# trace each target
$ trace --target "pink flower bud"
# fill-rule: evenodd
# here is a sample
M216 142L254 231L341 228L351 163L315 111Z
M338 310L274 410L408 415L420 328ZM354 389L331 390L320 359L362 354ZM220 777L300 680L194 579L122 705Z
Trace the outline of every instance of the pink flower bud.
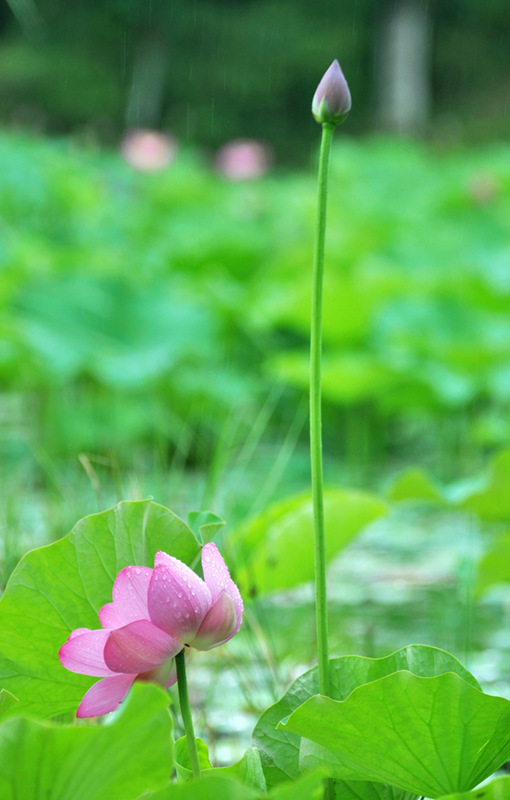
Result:
M317 122L335 125L342 123L347 116L351 108L351 97L348 85L338 62L335 59L322 78L315 92L312 103L312 113Z

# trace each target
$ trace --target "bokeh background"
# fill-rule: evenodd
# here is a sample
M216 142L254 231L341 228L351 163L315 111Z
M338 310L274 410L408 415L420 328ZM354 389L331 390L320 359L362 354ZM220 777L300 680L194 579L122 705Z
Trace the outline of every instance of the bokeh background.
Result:
M330 500L332 649L380 656L412 639L448 648L478 670L477 677L507 692L510 644L504 633L508 613L510 490L510 64L508 44L510 8L506 0L350 0L341 3L328 0L148 0L5 0L0 6L0 546L0 583L2 587L23 551L64 535L79 518L121 500L152 496L185 518L188 511L209 509L229 521L222 542L251 599L248 632L234 653L231 679L218 671L217 684L238 686L236 663L254 671L231 696L242 735L247 717L283 689L298 667L314 662L312 594L297 560L307 560L294 537L308 537L307 351L319 129L310 115L311 96L332 58L339 58L352 91L353 111L336 135L332 154L324 319L324 448ZM203 722L221 730L224 710Z
M507 41L509 13L505 0L446 0L350 0L344 3L319 0L312 7L304 0L255 2L251 0L150 0L104 0L100 4L84 0L4 0L0 14L1 55L0 112L3 123L52 134L68 134L115 146L127 127L139 126L170 130L179 140L213 150L231 138L246 137L267 140L275 149L279 162L306 165L315 131L307 111L309 92L333 57L339 57L355 98L355 110L349 123L350 137L385 127L420 130L436 141L478 142L508 135L508 87L510 76Z

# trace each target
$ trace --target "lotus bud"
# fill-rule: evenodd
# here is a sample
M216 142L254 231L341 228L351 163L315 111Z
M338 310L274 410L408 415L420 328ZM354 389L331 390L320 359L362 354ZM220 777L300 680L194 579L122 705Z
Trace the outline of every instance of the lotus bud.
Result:
M317 122L321 124L325 123L335 125L342 123L346 118L351 108L351 97L348 85L337 59L335 59L322 78L315 92L312 103L312 113Z

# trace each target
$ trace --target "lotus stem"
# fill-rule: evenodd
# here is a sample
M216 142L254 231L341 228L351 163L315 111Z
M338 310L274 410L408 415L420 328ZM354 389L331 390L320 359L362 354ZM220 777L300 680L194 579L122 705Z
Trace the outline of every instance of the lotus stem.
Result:
M315 577L316 621L319 677L319 690L322 695L328 695L330 686L329 671L328 626L326 582L326 564L323 481L321 384L322 328L322 305L327 198L327 183L330 148L335 125L324 123L322 129L318 182L318 203L312 292L310 368L310 435L311 469L314 527Z
M178 690L181 712L188 748L193 777L196 778L200 777L200 765L193 724L189 701L187 682L185 659L185 651L184 648L175 656L177 674Z

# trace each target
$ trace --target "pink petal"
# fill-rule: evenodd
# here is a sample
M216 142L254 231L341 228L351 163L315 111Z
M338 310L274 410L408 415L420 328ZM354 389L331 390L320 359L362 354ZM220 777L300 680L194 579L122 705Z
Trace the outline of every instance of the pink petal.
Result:
M155 556L154 563L154 567L162 565L169 567L171 570L174 566L174 564L178 559L162 551L157 551ZM182 561L178 563L183 563Z
M98 614L100 623L103 628L110 630L121 627L125 624L115 607L114 603L105 604L100 610Z
M152 682L164 687L168 688L177 682L176 658L172 658L161 666L155 669L143 673L139 673L137 677L137 681L148 682ZM187 652L185 658L187 663L189 659L189 652L190 648L186 647Z
M177 682L177 670L174 662L171 670L167 680L165 684L165 688L167 689L169 688Z
M93 630L76 635L72 633L68 640L59 650L59 658L63 666L68 670L76 673L100 677L110 676L113 672L106 666L103 653L109 632L102 630Z
M165 684L165 688L169 688L177 682L177 673L175 660L173 660L171 669ZM189 661L191 653L191 649L189 647L185 647L185 664L187 665Z
M71 639L83 633L90 632L91 629L85 628L80 628L73 630L69 635L69 639Z
M243 602L238 588L231 578L227 567L222 557L214 543L207 543L202 550L202 565L205 582L209 588L214 602L223 590L227 592L233 600L236 611L236 628L234 633L237 633L241 624L243 612Z
M150 618L156 625L177 638L183 643L187 643L194 638L203 619L212 604L211 594L205 583L187 566L177 559L158 552L155 562L156 563L150 583L148 595L148 605Z
M82 718L98 716L114 711L124 699L131 685L137 676L134 674L123 674L104 678L93 685L85 694L78 708L76 716Z
M101 610L101 625L104 619L109 622L115 622L114 627L119 627L118 622L122 625L141 619L148 619L147 596L149 584L153 570L147 567L129 566L120 571L115 580L112 593L113 603L111 609L104 606Z
M197 650L207 650L219 645L226 641L234 635L237 621L236 616L236 611L233 599L226 591L222 591L220 595L209 611L206 615L192 644Z
M122 673L144 673L155 669L166 662L182 650L182 644L175 638L162 630L147 620L137 620L121 628L110 632L104 650L105 663L113 672Z

